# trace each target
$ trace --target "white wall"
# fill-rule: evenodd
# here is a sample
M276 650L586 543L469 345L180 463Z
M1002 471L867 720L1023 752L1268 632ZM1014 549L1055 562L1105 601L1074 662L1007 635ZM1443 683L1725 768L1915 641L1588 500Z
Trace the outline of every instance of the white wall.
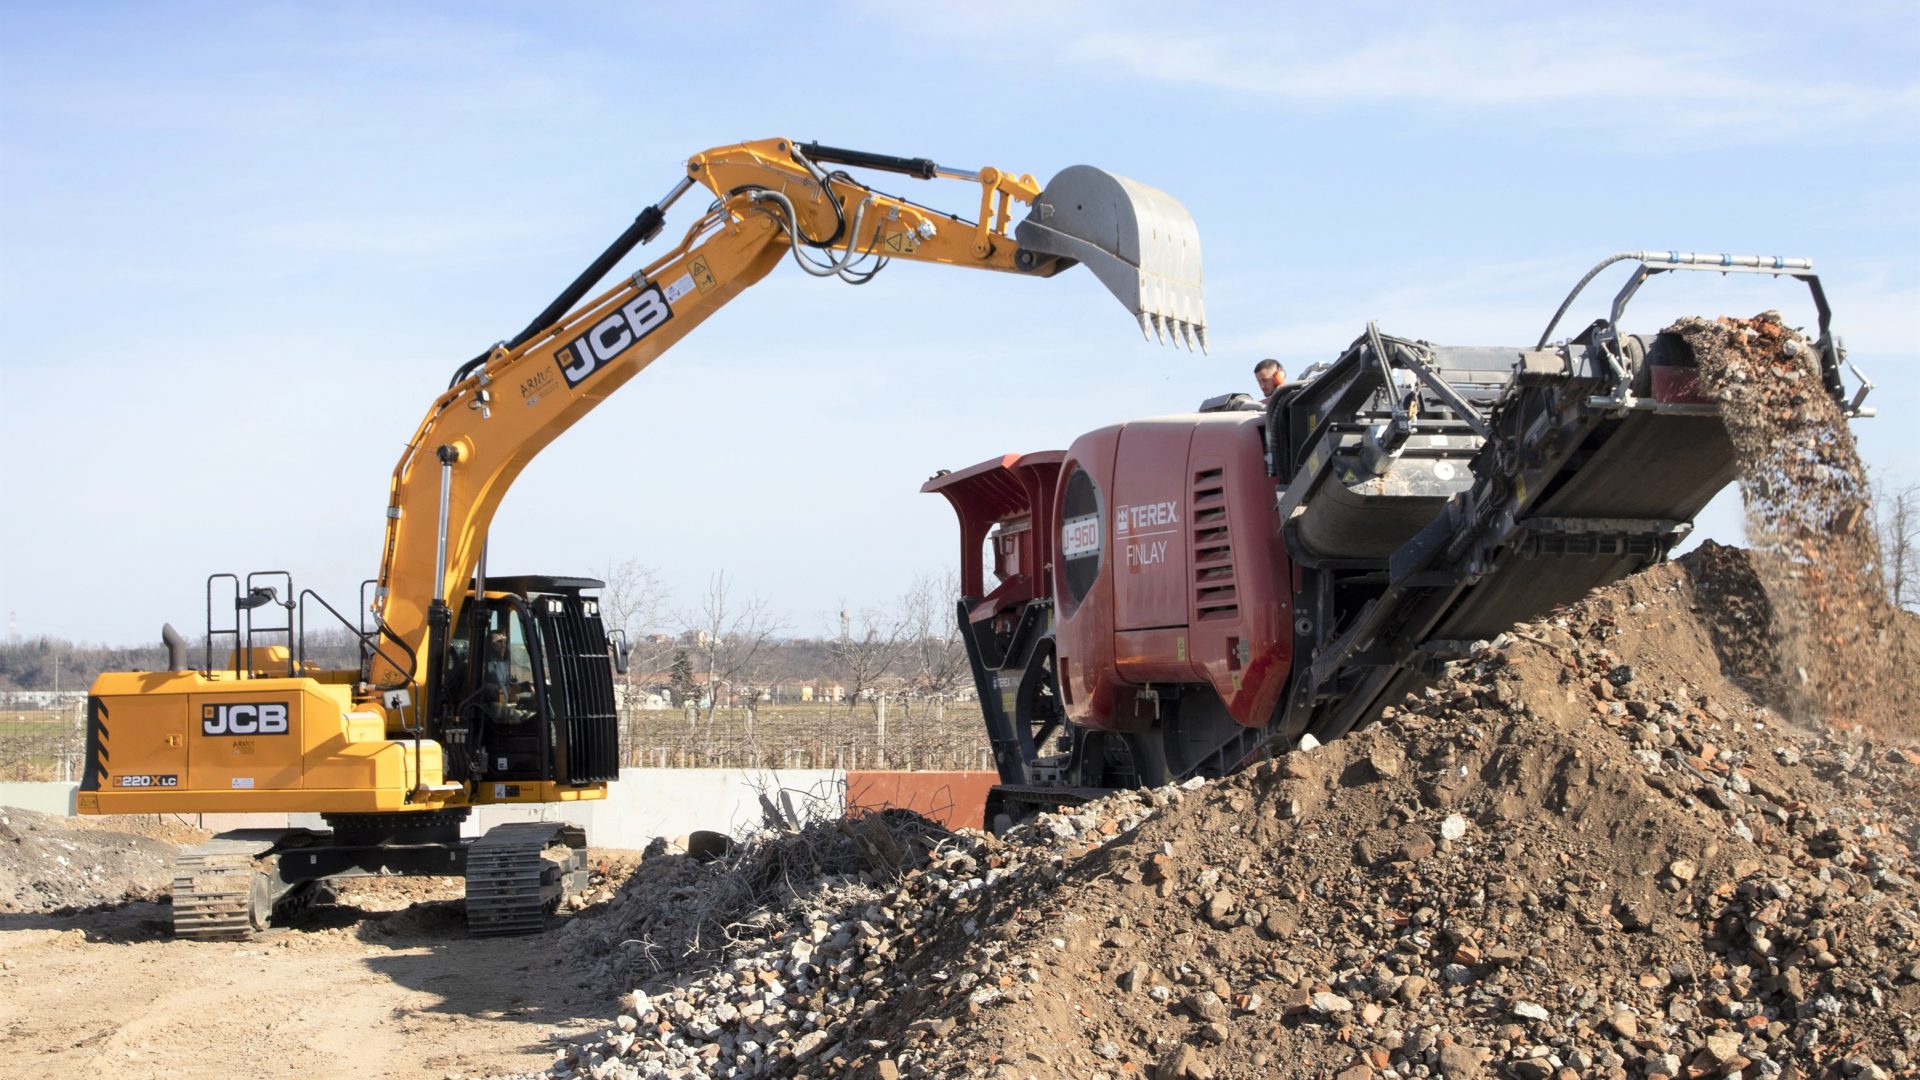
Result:
M71 816L75 813L74 802L78 784L69 782L0 782L0 807L14 807L52 815Z
M656 836L676 840L700 830L737 834L760 823L764 815L759 799L761 792L804 812L811 805L813 814L837 816L845 811L845 773L829 770L624 769L604 801L478 807L462 831L476 836L494 825L512 821L563 820L583 825L593 847L642 849ZM17 782L0 784L0 806L16 806L45 813L72 815L75 783ZM325 827L319 814L210 814L197 817L202 827L218 830L236 828Z
M464 830L474 836L494 825L509 821L564 820L584 825L592 846L640 849L657 836L674 840L699 830L736 834L758 825L765 816L759 800L762 792L799 810L812 805L817 813L835 817L845 812L845 773L831 770L626 769L603 801L477 808Z

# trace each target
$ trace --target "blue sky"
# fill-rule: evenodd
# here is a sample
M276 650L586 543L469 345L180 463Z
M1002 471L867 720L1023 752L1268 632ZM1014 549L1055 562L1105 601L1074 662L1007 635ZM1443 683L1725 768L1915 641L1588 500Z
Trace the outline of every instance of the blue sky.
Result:
M1912 5L1394 5L1260 6L1034 2L737 6L546 4L0 4L0 402L6 512L0 522L0 604L23 633L144 642L167 620L198 630L207 573L277 566L344 603L375 566L387 476L423 410L458 362L521 327L704 147L776 135L1046 176L1084 161L1171 191L1192 209L1205 245L1211 357L1144 345L1129 316L1083 271L1040 282L899 263L863 290L777 270L547 450L508 496L491 537L494 572L586 572L629 557L658 568L682 607L717 569L769 603L795 633L823 632L838 609L883 604L957 556L949 510L916 487L930 473L1008 451L1062 447L1081 431L1126 418L1183 410L1215 391L1252 388L1251 363L1271 354L1297 368L1334 354L1372 318L1393 333L1458 344L1529 343L1585 268L1618 249L1726 250L1814 257L1853 356L1877 382L1881 418L1857 426L1877 475L1920 483L1920 16ZM1649 286L1628 324L1641 331L1683 314L1811 313L1797 285L1705 276ZM973 191L946 181L907 193L965 211ZM1719 504L1702 531L1734 538L1738 513ZM1601 280L1575 326L1612 290L1624 268Z

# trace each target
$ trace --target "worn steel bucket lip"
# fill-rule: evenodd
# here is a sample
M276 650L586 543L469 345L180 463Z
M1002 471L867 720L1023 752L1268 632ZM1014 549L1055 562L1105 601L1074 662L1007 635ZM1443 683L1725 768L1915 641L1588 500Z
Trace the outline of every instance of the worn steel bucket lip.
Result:
M1036 199L1032 211L1016 228L1016 240L1024 254L1085 265L1139 320L1143 333L1206 349L1206 322L1198 230L1184 204L1166 192L1092 166L1075 165L1056 175Z

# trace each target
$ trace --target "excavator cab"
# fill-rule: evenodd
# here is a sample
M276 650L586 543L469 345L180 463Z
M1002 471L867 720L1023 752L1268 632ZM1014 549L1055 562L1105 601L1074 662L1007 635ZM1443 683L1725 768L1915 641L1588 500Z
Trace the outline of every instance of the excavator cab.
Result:
M447 754L448 779L480 781L477 795L481 801L518 801L521 786L531 796L543 782L577 786L618 778L618 732L612 677L623 656L604 628L597 599L586 592L604 585L594 579L526 576L487 579L484 596L469 595L450 640L435 713Z

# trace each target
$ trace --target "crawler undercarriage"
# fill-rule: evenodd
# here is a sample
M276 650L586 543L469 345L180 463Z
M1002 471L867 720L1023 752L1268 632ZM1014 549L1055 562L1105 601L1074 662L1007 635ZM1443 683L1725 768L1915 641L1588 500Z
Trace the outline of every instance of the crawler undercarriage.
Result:
M289 925L329 896L332 880L368 876L463 876L469 932L475 936L535 933L564 898L584 889L588 878L584 829L561 821L499 824L477 839L459 835L464 813L445 813L430 822L395 825L390 815L343 815L328 820L333 829L251 829L226 832L180 855L174 862L173 920L176 937L197 940L241 940L269 927Z

